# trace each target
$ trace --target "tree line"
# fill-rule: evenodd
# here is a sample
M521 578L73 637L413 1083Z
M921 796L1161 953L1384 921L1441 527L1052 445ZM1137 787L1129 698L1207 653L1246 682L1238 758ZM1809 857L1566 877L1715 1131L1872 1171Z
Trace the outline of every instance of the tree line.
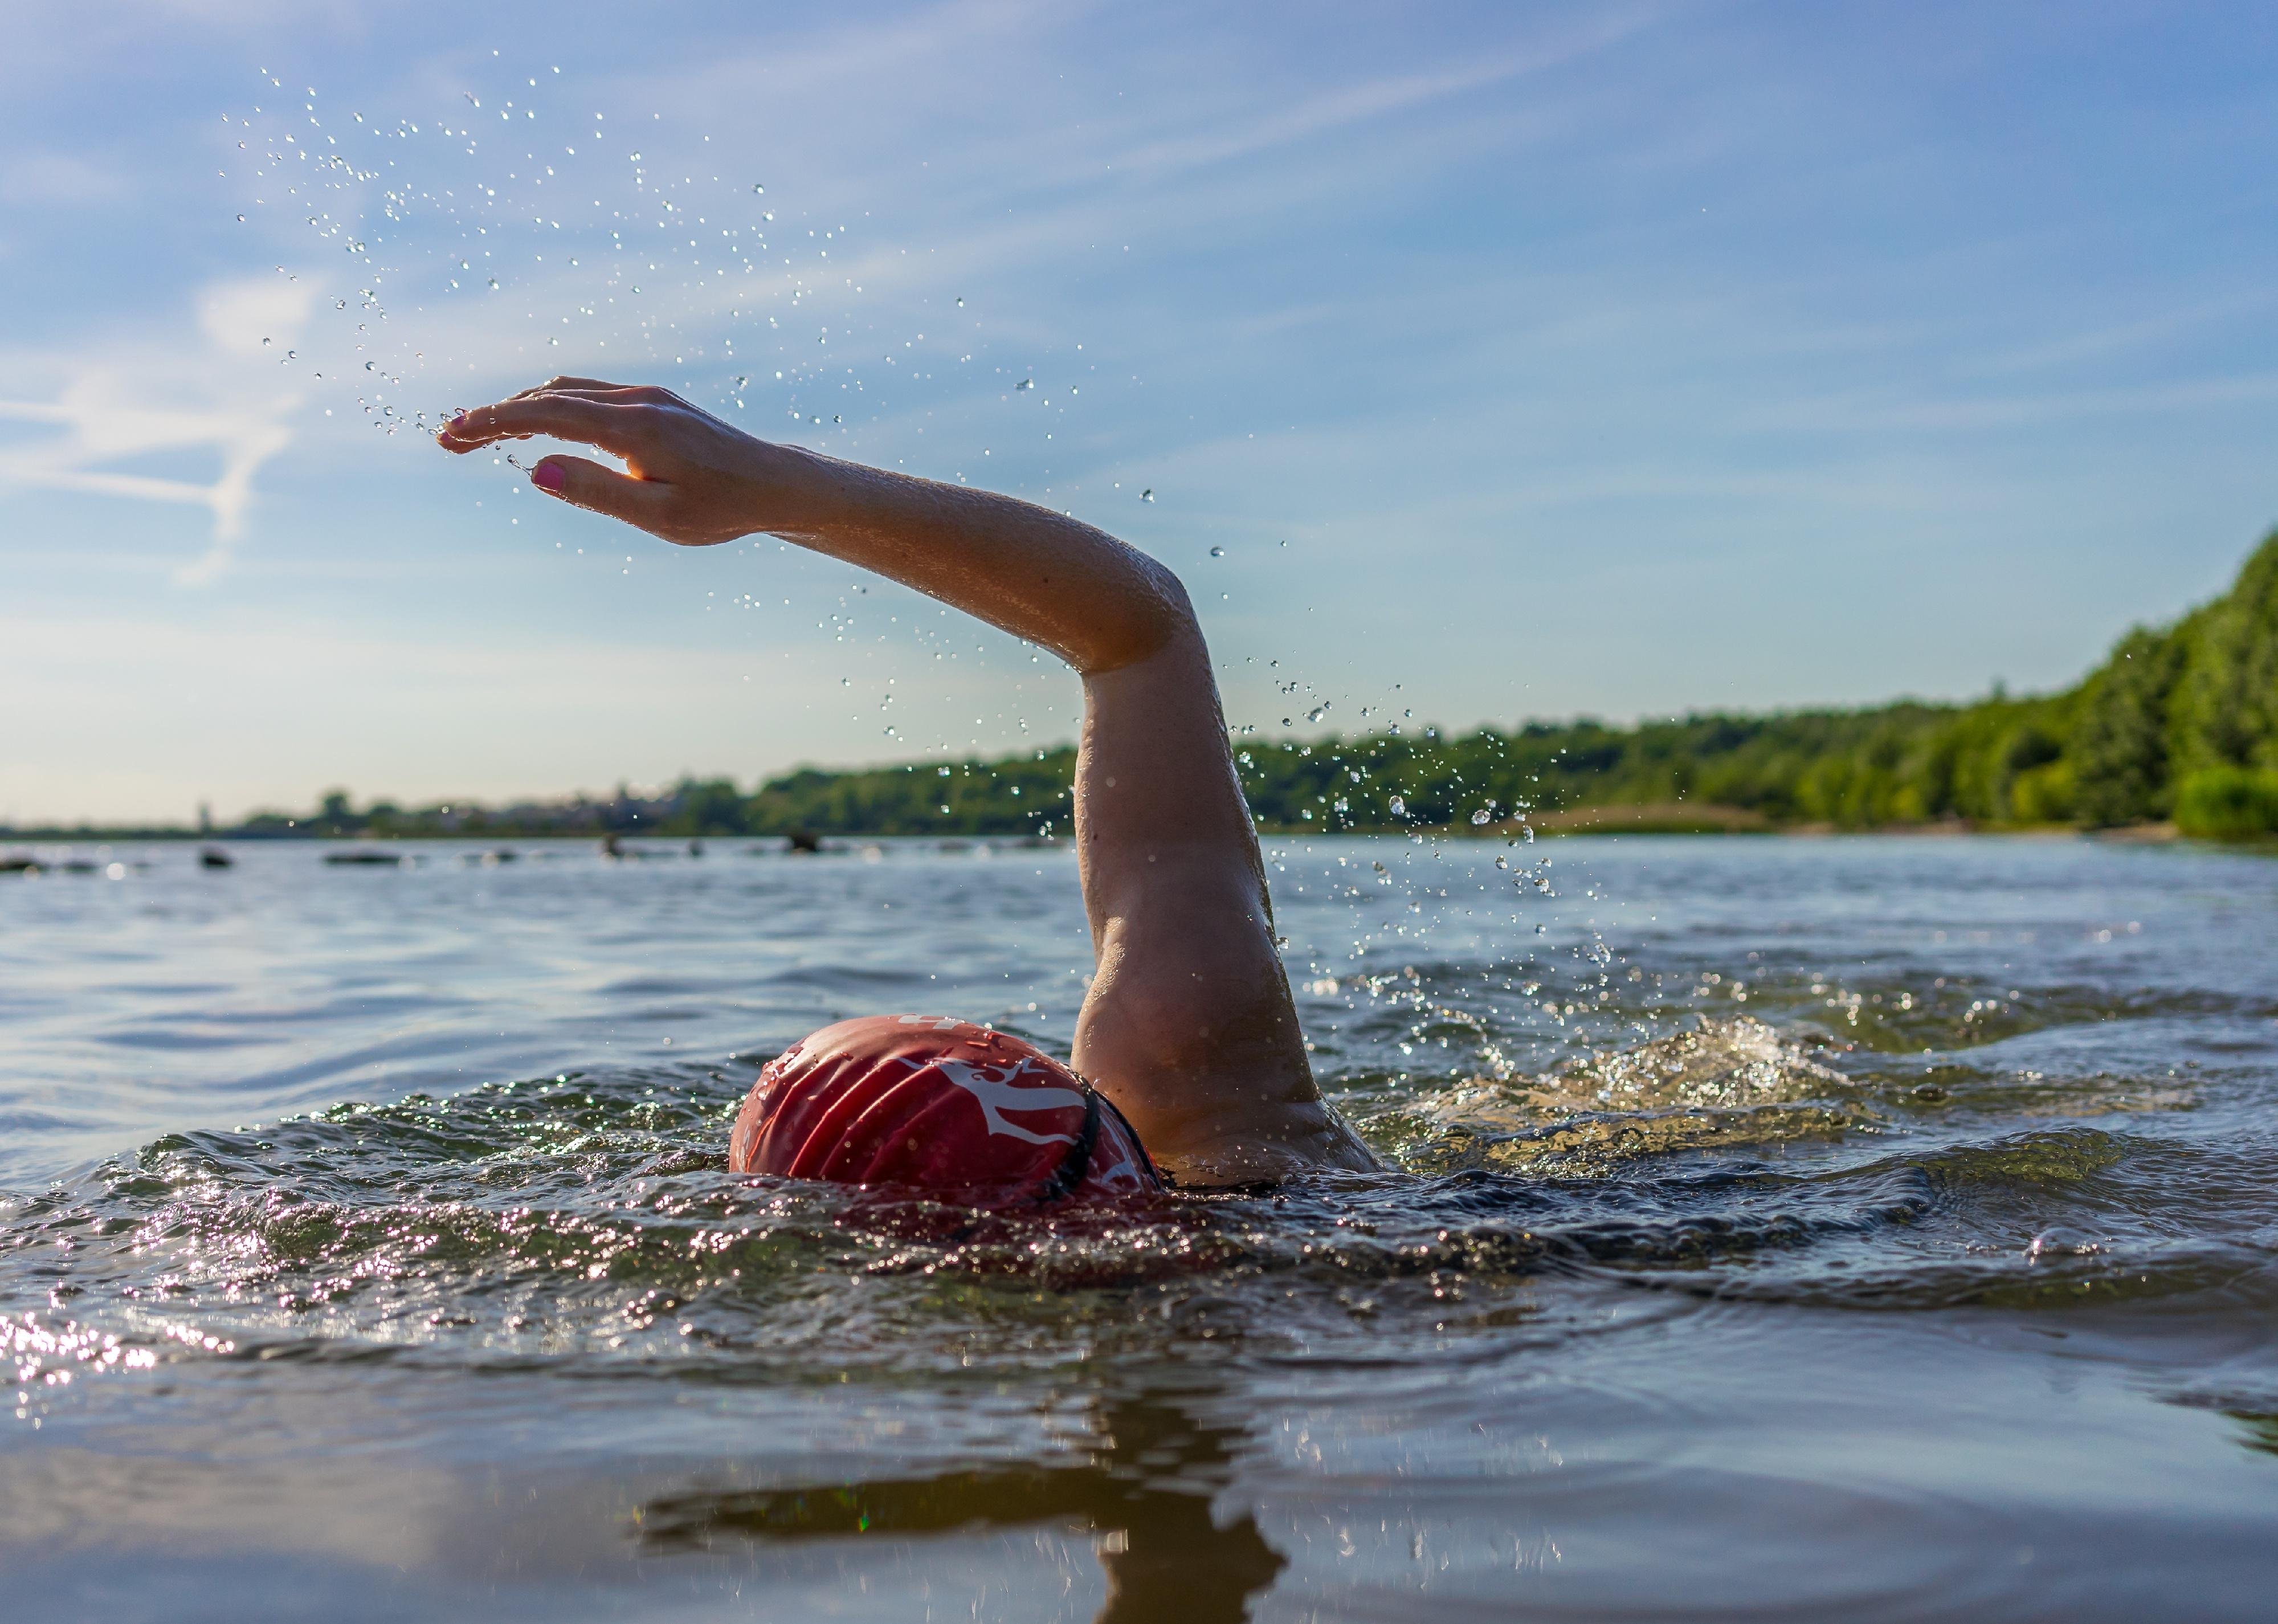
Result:
M1236 743L1237 767L1257 819L1268 830L1375 831L1505 824L1522 815L1550 822L1594 808L1655 808L1677 824L1685 808L1744 813L1762 826L1859 829L1960 823L1994 827L2075 824L2098 828L2174 820L2185 832L2227 839L2278 831L2278 532L2251 553L2228 593L2166 627L2132 629L2087 678L2063 693L1949 705L1915 702L1759 715L1703 714L1620 728L1586 720L1446 734L1438 729L1306 742ZM687 827L750 832L1013 834L1066 832L1074 754L1067 747L995 761L917 763L855 772L793 772L738 799L730 785L693 785ZM1701 826L1732 826L1732 820L1702 816Z
M2104 827L2171 821L2188 834L2231 839L2278 833L2278 531L2251 554L2228 592L2167 626L2134 628L2084 680L2062 693L1948 705L1904 701L1866 709L1691 716L1618 728L1587 719L1449 734L1435 727L1311 741L1235 742L1241 779L1260 827L1277 831L1368 832L1504 827L1523 817L1552 827L1866 829L1933 825ZM493 808L462 803L411 810L384 803L359 810L337 790L313 814L262 814L236 833L394 836L614 833L672 836L1064 835L1070 831L1074 749L1065 746L991 760L926 761L857 770L799 770L743 792L732 780L687 778L666 790Z

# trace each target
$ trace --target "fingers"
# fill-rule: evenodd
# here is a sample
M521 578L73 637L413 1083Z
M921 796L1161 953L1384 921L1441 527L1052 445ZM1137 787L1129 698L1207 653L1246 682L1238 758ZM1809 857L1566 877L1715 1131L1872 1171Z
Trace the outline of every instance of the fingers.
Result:
M682 404L678 397L661 387L623 385L595 379L559 376L539 387L517 392L507 399L519 401L550 395L569 395L608 401L658 404Z
M669 391L658 387L600 385L590 387L573 387L566 385L562 388L530 392L510 398L517 400L545 395L560 395L608 403L662 405L683 405L686 404Z
M438 437L445 449L462 453L506 438L525 438L540 434L598 447L622 456L638 448L646 439L638 409L575 395L547 393L510 399L490 406L476 408L455 417Z
M526 438L541 433L580 440L623 454L627 445L638 444L638 415L628 412L615 420L606 417L577 417L577 402L612 407L671 406L694 410L670 391L654 386L626 386L594 379L564 376L509 396L495 405L460 412L437 435L440 446L459 454L507 438ZM562 425L580 422L588 432L581 433ZM614 438L598 437L614 423Z
M615 517L670 540L675 487L663 482L637 479L580 457L550 455L531 468L531 483L541 490L580 507Z
M544 393L617 389L625 387L605 380L591 378L559 376L531 389L521 391L510 398L518 399Z

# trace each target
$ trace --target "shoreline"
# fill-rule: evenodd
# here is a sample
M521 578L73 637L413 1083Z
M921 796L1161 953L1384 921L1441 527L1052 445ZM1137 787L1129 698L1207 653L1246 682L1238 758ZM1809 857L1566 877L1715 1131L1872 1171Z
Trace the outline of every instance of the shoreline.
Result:
M2190 839L2171 821L2091 829L2077 823L1991 823L1958 820L1852 826L1823 822L1777 823L1737 808L1607 807L1579 808L1481 825L1400 825L1326 829L1260 823L1260 838L1410 836L1452 840L1522 839L1529 829L1537 839L1632 835L1739 836L1806 839L1865 837L2079 839L2123 845L2162 845ZM36 846L205 844L210 845L332 844L375 846L508 841L603 843L608 831L532 831L517 827L376 831L333 830L274 831L81 828L0 829L0 855ZM885 840L951 844L1034 840L1059 845L1066 837L831 830L814 832L829 840ZM779 842L810 831L744 833L613 831L622 840L683 844L692 839L728 846L753 842ZM2254 846L2268 841L2218 841L2212 844Z

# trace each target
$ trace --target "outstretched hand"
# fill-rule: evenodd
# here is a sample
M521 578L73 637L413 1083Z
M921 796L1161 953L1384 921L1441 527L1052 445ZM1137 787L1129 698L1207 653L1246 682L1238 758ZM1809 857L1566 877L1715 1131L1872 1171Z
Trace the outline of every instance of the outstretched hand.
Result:
M623 520L663 540L684 546L713 545L761 531L795 532L809 527L813 480L802 478L814 459L797 448L774 445L745 433L661 387L622 386L593 379L558 378L500 402L461 412L438 434L440 446L460 455L501 440L545 436L593 447L623 460L623 472L583 457L550 454L531 466L531 484L571 503Z

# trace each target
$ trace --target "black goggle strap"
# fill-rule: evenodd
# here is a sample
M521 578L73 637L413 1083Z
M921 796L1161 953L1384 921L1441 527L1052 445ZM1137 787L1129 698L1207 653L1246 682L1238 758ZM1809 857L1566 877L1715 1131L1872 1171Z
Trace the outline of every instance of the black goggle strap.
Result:
M1094 1090L1095 1097L1122 1129L1137 1155L1141 1168L1151 1185L1159 1190L1171 1189L1171 1183L1154 1164L1140 1137L1127 1118L1112 1102Z
M1088 1173L1097 1143L1103 1098L1096 1089L1085 1086L1086 1105L1084 1120L1072 1147L1055 1173L1040 1188L1035 1199L1040 1206L1065 1199L1077 1188Z

